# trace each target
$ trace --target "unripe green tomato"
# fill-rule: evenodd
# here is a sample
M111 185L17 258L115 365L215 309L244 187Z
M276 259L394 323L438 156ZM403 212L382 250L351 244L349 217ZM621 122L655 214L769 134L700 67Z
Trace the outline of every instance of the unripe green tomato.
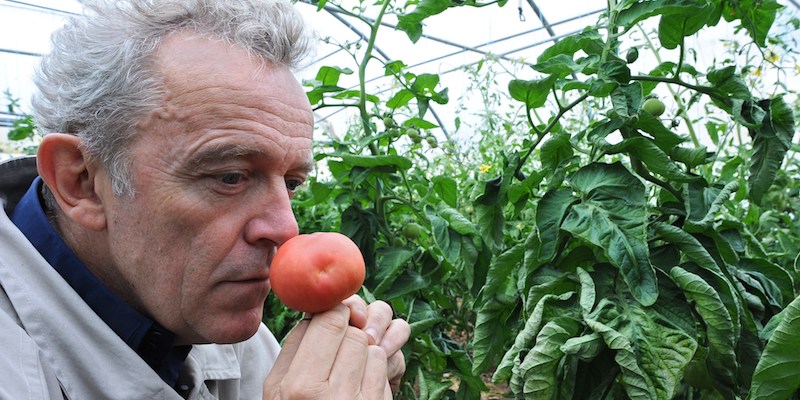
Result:
M636 47L632 47L627 51L626 55L626 59L627 63L631 63L635 62L638 58L639 54L638 50Z
M656 117L658 117L665 112L665 107L664 103L659 100L655 98L648 98L644 103L641 108L646 112Z
M423 140L419 132L416 128L407 128L406 131L406 135L410 138L411 138L414 143L419 143Z
M383 120L384 125L387 129L395 126L395 123L392 117L386 116L388 117L384 117Z
M415 223L411 222L404 225L401 232L403 236L409 239L416 239L420 236L421 230L421 226Z
M438 143L434 136L429 136L425 138L425 139L430 147L432 148L436 148L438 147Z

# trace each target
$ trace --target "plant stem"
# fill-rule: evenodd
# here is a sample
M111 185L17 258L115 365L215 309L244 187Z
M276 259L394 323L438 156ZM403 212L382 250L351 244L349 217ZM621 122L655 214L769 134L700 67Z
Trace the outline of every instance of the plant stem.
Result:
M685 112L680 114L685 123L691 139L693 143L697 148L700 145L692 122ZM642 28L641 24L637 24L637 26L643 35L648 47L653 53L659 65L661 65L662 61L660 55L650 39L646 31ZM685 51L684 41L682 38L680 49L679 61L673 78L680 82L684 83L684 86L689 85L680 80L680 76L679 76L684 61ZM672 87L668 86L667 87L676 103L680 109L685 110L683 102L678 93L674 91ZM713 96L710 93L700 91L711 96Z
M560 107L559 111L556 115L545 128L544 130L540 131L534 129L537 133L537 140L526 152L521 158L517 172L518 172L522 165L524 165L528 158L536 147L540 144L542 140L555 126L563 115L586 99L589 95L588 90L565 107ZM528 114L530 117L530 112Z
M372 132L369 122L370 116L367 110L366 87L366 72L367 66L372 57L372 52L374 48L378 32L381 25L381 21L391 1L392 0L384 0L380 11L374 21L370 26L370 34L362 61L359 65L359 85L360 90L358 106L359 107L363 126L365 134L370 135ZM371 148L374 154L377 151L371 143Z

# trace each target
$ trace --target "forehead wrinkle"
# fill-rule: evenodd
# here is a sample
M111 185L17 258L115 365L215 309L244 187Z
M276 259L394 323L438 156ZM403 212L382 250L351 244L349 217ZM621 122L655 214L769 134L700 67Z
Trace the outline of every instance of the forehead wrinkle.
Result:
M234 110L238 114L245 116L252 116L269 121L280 121L288 125L299 124L313 124L313 117L297 104L290 103L280 96L271 96L266 93L256 91L246 88L234 88L219 86L213 86L184 91L167 99L166 108L172 108L176 113L176 120L181 121L191 120L193 116L200 116L217 113L225 115L231 115L230 110ZM226 102L214 101L219 98L237 99L236 102ZM180 101L187 96L192 100L185 102ZM196 108L205 110L201 113L192 110ZM205 99L205 101L196 101L197 98Z

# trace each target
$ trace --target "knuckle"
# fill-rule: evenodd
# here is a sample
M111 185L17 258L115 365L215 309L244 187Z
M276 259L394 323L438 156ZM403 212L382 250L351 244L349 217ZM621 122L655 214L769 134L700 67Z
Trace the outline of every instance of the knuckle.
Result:
M370 304L369 307L378 312L384 315L389 315L389 316L393 315L393 310L391 306L387 303L384 301L380 300Z
M369 339L367 334L362 330L352 326L348 326L345 336L346 340L352 341L360 345L367 346Z
M373 358L381 362L386 363L388 362L388 359L386 353L381 347L373 345L370 345L368 349L369 353L369 357Z

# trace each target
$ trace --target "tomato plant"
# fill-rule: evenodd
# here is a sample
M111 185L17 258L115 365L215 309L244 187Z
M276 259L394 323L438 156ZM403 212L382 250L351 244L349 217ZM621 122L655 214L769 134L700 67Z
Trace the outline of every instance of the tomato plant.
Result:
M317 313L330 309L355 293L360 289L365 277L365 267L363 257L358 247L348 237L336 232L316 232L309 234L302 234L292 238L279 247L270 265L270 283L273 293L287 306L300 312Z
M544 50L530 69L503 63L499 73L514 75L505 88L496 88L495 59L464 68L475 73L474 92L484 103L482 124L473 128L479 133L466 148L459 148L443 133L435 150L424 138L441 127L432 109L451 100L435 74L414 74L402 60L383 60L373 52L383 16L392 12L412 42L420 37L429 16L448 13L448 7L485 6L489 3L378 2L363 20L371 28L365 46L350 48L355 66L323 66L314 80L306 81L313 106L357 109L359 119L318 155L327 165L330 177L313 179L301 208L314 207L366 249L368 293L388 300L412 324L412 340L407 349L409 371L401 396L422 399L454 398L477 399L493 385L515 398L736 398L794 385L780 362L796 359L791 336L797 253L800 249L797 197L781 188L798 186L794 154L796 91L784 84L787 66L778 66L772 52L781 51L791 69L793 43L769 33L781 7L773 0L756 2L611 0L595 25L562 38ZM702 66L688 40L722 23L736 25L745 44L730 40L730 56ZM380 63L396 83L389 93L368 93L362 77L368 63ZM357 70L362 83L357 90L336 89L339 77ZM775 66L777 86L765 88L758 74ZM422 228L410 238L402 234L409 220ZM329 1L324 4L350 14L358 13ZM393 125L377 123L390 114ZM395 126L407 134L391 134Z
M319 171L296 197L295 210L302 231L338 231L351 238L363 252L366 270L362 292L367 299L382 298L411 323L412 337L405 351L408 369L399 399L480 399L492 395L517 398L599 399L798 398L800 307L800 161L797 156L798 64L797 39L787 35L800 29L800 21L774 0L608 0L596 23L547 45L537 59L514 63L494 57L461 68L472 75L452 125L474 133L464 142L451 137L434 111L453 100L436 73L417 73L401 59L384 59L376 50L385 15L392 14L413 43L436 14L444 24L451 8L503 6L506 2L382 0L355 8L335 1L318 1L319 10L335 9L369 27L361 42L341 44L354 62L350 65L322 65L314 78L304 81L313 108L355 111L343 133L332 134L321 125L316 149ZM269 296L265 321L280 339L299 317ZM733 25L737 36L718 39L725 53L705 63L706 49L692 46L716 26ZM377 65L392 82L385 91L369 92L366 68ZM350 89L339 81L346 75L357 75L360 84Z

